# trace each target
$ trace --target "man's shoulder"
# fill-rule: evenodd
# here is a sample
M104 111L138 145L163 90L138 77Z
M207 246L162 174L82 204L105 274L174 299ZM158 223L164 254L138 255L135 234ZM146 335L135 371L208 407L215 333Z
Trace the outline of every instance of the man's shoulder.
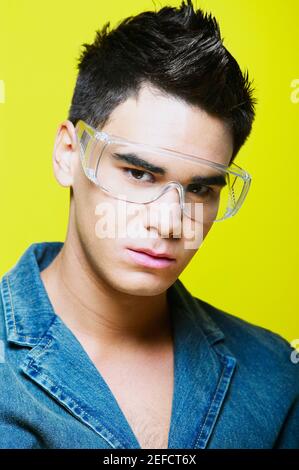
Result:
M220 308L213 305L199 298L195 297L194 298L205 311L209 317L223 332L227 340L232 343L237 341L239 343L239 339L246 339L246 343L243 343L242 347L246 347L246 345L259 345L263 348L267 348L278 353L284 350L289 350L290 344L283 336L265 327L258 325Z
M268 380L277 378L291 380L297 386L299 394L299 365L298 354L289 341L279 334L265 327L260 326L219 308L201 299L194 297L195 300L208 316L210 320L223 332L226 346L236 358L240 367L246 368L247 371L254 371L258 376L258 373L268 371Z

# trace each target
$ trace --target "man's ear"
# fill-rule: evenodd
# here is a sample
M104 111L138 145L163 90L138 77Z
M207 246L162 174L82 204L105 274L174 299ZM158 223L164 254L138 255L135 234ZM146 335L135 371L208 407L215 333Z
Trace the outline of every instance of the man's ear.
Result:
M65 187L73 186L75 165L78 149L78 145L76 131L72 122L68 120L64 120L60 125L57 131L55 141L53 153L53 168L55 176L59 184Z

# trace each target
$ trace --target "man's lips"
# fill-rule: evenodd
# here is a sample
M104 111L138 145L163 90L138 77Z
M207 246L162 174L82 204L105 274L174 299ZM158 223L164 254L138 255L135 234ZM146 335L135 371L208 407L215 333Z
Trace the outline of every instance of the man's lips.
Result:
M145 248L146 249L138 248L127 248L129 249L136 252L144 253L151 256L151 257L158 258L162 258L171 260L175 260L175 257L170 254L166 252L156 252L153 250Z
M171 267L175 263L175 259L170 257L169 253L161 252L162 253L153 252L153 250L146 249L140 250L142 249L136 249L126 248L131 260L133 260L134 264L140 265L147 268L154 269L163 269ZM154 253L154 256L151 254Z

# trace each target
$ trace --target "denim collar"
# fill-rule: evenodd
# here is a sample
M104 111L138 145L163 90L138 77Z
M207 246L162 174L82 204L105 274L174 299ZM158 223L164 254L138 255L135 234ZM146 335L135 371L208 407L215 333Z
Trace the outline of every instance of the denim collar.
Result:
M77 339L54 311L40 276L40 271L48 266L63 246L62 242L33 243L24 253L16 264L1 279L1 292L3 303L8 341L23 346L31 347L21 365L23 372L47 391L72 414L104 438L112 448L140 448L138 441L107 384ZM226 346L224 333L212 319L202 303L192 296L179 279L166 291L170 302L174 334L174 389L168 448L206 448L231 382L236 363L236 359Z

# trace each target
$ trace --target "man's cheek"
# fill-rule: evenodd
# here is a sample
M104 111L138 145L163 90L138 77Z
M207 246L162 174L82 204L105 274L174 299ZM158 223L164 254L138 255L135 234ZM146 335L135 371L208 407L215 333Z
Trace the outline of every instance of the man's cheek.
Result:
M116 235L116 229L117 227L115 221L115 212L111 203L107 202L101 202L96 204L94 212L95 218L94 232L95 236L99 239L110 238L115 239Z
M139 238L142 234L142 225L140 215L141 208L133 204L129 204L121 200L116 201L118 202L102 201L96 204L94 212L95 218L94 232L96 237L100 239L107 238L113 239L122 238Z

